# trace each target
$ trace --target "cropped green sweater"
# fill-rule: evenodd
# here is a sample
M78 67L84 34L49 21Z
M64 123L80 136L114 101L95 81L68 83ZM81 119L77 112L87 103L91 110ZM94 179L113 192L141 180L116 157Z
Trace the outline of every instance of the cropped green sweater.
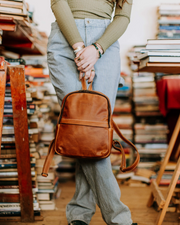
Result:
M81 37L76 26L74 19L83 19L87 18L96 19L112 19L113 9L114 9L114 5L113 1L109 0L51 0L51 7L61 31L71 46L78 42L83 42ZM120 0L116 6L114 15L113 20L99 40L95 41L100 44L104 51L116 41L119 39L126 29L130 21L130 17L132 5L132 0L127 0L122 7L122 1L124 0Z

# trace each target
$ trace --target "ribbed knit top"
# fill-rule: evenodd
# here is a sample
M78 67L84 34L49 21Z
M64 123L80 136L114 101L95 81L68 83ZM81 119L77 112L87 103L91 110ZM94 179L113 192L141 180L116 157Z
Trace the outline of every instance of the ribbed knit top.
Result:
M51 7L61 31L71 46L78 42L83 42L83 41L79 33L74 19L83 19L87 18L96 19L112 19L113 10L115 4L110 0L51 0ZM122 1L124 0L119 0L118 4L116 4L113 20L99 40L96 41L102 46L104 51L117 40L119 39L126 29L129 23L132 5L132 0L126 0L129 2L125 2L122 8Z

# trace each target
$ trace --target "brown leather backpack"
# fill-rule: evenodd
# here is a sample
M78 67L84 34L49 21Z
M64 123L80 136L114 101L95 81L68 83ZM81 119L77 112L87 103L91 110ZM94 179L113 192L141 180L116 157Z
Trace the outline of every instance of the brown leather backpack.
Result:
M112 146L117 150L122 153L122 161L121 165L120 170L124 172L126 171L133 170L137 165L140 159L138 151L134 145L122 135L118 127L114 122L112 118L110 101L107 96L99 92L92 90L92 84L90 85L88 90L87 90L85 78L82 78L82 90L78 91L72 92L66 95L62 101L61 110L56 128L56 132L55 139L51 143L49 147L49 151L44 164L42 176L48 177L48 171L53 157L55 152L58 154L69 157L79 158L100 159L105 158L109 156L111 152ZM126 168L126 163L125 154L123 149L121 145L118 141L113 141L113 128L121 139L130 145L137 153L136 158L133 164Z

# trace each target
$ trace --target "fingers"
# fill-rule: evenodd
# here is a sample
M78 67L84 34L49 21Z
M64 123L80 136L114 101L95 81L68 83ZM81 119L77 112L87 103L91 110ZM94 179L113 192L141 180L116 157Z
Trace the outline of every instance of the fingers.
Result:
M79 71L86 72L91 69L92 69L93 65L94 64L90 64L84 63L83 65L77 68Z
M83 49L77 52L76 54L76 58L77 58L82 54L85 49L84 47Z
M86 72L92 69L93 65L94 64L91 64L87 65L84 69L83 66L79 67L78 70L80 70L85 73Z
M90 75L88 82L90 83L94 81L93 80L95 76L95 71L96 70L92 69Z
M85 61L85 60L80 57L76 59L75 62L77 66L78 70L83 70L81 69L87 68L85 67L89 64L86 62Z
M93 69L89 70L85 73L85 79L88 80L88 84L89 83L93 82L93 80L95 76L95 71L93 66ZM82 79L83 73L84 72L80 71L80 76L79 74L80 79Z
M80 71L79 76L79 80L81 80L83 76L83 72Z
M91 71L90 70L86 72L85 75L85 79L89 81L90 75L91 75Z

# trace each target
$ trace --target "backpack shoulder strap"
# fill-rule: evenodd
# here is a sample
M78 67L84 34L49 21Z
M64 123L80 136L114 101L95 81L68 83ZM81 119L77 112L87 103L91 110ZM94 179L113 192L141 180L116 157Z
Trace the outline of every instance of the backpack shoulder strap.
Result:
M48 175L49 168L51 164L53 157L55 153L55 139L53 139L50 144L49 146L48 153L45 160L43 168L41 175L45 177L49 176Z
M120 130L116 124L113 120L112 118L112 120L113 128L117 134L122 140L128 144L135 150L137 154L136 158L134 162L131 166L127 167L126 168L126 163L125 154L122 146L119 141L113 141L113 146L114 148L122 153L122 161L120 169L123 172L129 171L135 169L135 168L138 164L140 159L140 156L138 151L134 144L125 138L120 131ZM121 147L117 147L116 144L119 144L120 146Z

